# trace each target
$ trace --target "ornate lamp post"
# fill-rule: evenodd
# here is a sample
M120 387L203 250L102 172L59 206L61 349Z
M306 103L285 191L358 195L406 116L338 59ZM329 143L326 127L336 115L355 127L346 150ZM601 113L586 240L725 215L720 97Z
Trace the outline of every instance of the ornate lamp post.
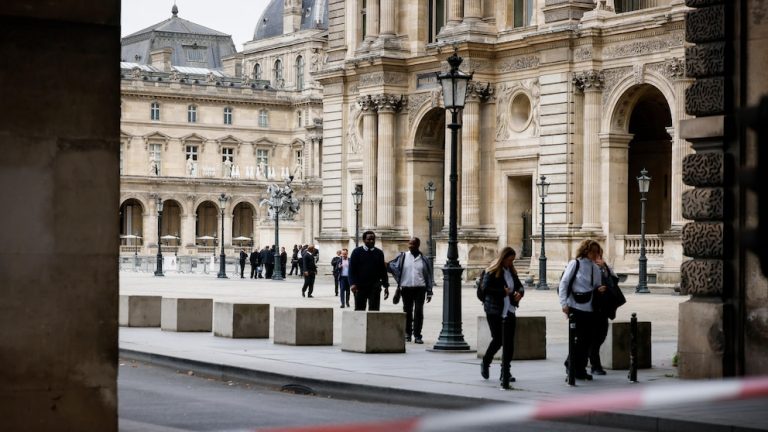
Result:
M448 59L450 70L445 73L438 73L437 78L441 84L445 109L451 111L451 123L447 126L451 131L451 158L449 180L450 185L449 228L447 260L443 270L444 295L443 300L443 319L441 332L437 341L433 348L437 350L469 350L469 345L465 342L462 331L461 308L461 277L463 270L458 260L457 233L457 136L461 125L458 120L458 115L464 106L468 82L472 78L472 74L466 74L458 69L463 60L455 51Z
M162 219L163 203L162 199L158 196L156 199L156 204L158 216L158 226L157 224L158 239L157 243L158 245L158 249L156 269L154 273L155 276L164 276L163 269L163 260L161 246L161 223Z
M225 208L228 198L223 192L219 198L220 207L221 211L221 235L220 240L221 244L220 265L219 271L216 278L227 278L225 264L225 260L226 258L224 248L224 216Z
M270 206L272 207L274 213L275 225L274 265L272 280L284 280L282 276L282 268L280 260L279 231L279 215L283 202L283 196L275 196L272 197Z
M428 206L428 216L429 230L428 235L429 257L434 270L434 263L435 253L433 239L432 235L433 231L433 219L432 214L435 197L436 188L434 185L433 181L429 181L428 185L424 189L426 193L426 197Z
M647 284L647 264L645 239L646 223L645 219L646 211L646 194L648 193L650 184L651 177L647 176L648 172L643 168L640 173L640 177L637 177L640 195L641 207L641 244L639 262L639 280L636 289L636 293L650 293Z
M353 201L355 208L355 246L358 247L359 245L359 213L363 195L362 186L360 185L355 185L355 191L351 193Z
M539 181L537 184L538 191L541 199L541 249L539 261L539 282L537 285L537 290L548 290L549 288L547 283L546 266L547 259L545 253L545 198L547 197L549 184L546 180L546 176L541 175Z

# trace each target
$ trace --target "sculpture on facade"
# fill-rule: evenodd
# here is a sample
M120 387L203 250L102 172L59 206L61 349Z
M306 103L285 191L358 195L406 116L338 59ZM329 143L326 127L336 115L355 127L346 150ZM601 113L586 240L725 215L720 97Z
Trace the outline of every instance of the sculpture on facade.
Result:
M268 205L268 219L274 219L276 210L278 213L278 217L283 220L293 220L298 212L300 207L299 200L292 196L293 190L290 184L294 179L293 175L285 177L285 184L281 186L275 183L268 185L267 191L270 198L262 199L259 206Z
M190 177L194 177L195 176L194 163L191 156L188 156L186 162L186 169L187 173Z
M150 157L149 164L149 171L150 175L153 175L158 176L159 174L159 166L157 160L152 157Z

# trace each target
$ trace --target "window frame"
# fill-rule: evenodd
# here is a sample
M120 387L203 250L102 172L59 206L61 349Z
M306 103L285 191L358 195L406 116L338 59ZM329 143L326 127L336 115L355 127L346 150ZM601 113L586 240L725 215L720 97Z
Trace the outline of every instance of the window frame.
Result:
M266 128L269 127L269 115L267 110L265 109L261 109L260 111L259 109L258 120L258 126L262 128Z
M303 56L299 55L296 60L296 91L300 91L304 90L304 75L305 65Z
M187 122L190 123L197 123L197 105L193 104L189 104L187 108Z
M150 120L153 121L160 121L160 106L159 102L155 101L152 101L150 107Z
M274 84L273 84L275 88L281 88L281 83L283 79L283 67L282 60L283 59L279 58L275 60L273 68L273 80Z
M223 111L224 119L224 125L232 125L233 117L233 110L231 107L227 106L228 107L224 107Z

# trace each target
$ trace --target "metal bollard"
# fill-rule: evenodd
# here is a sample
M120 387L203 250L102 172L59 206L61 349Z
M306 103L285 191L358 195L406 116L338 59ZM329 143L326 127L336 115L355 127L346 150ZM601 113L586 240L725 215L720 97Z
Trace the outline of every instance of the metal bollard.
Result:
M630 382L637 383L638 351L638 326L636 313L632 313L630 323L630 357L628 378Z
M502 375L501 385L502 389L509 390L510 388L510 371L506 370L504 366L507 360L506 357L506 347L502 346L502 358L501 363L502 367L502 371L501 375ZM506 329L506 319L505 317L502 323L502 341L506 341L505 335Z
M575 382L574 367L574 357L576 341L576 324L574 320L574 314L569 312L568 319L568 324L569 328L568 333L568 356L567 379L566 379L569 386L576 386Z

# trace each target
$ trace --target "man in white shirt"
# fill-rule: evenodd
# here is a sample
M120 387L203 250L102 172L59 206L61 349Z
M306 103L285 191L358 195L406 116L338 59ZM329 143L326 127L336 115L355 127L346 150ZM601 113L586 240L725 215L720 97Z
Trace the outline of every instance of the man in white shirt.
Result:
M415 237L409 240L409 252L402 252L389 265L389 270L395 278L403 300L403 309L406 314L406 341L410 342L413 334L414 342L418 344L423 344L422 334L424 301L430 302L433 294L432 290L433 284L433 272L430 261L419 251L420 239ZM398 297L396 292L395 301Z

